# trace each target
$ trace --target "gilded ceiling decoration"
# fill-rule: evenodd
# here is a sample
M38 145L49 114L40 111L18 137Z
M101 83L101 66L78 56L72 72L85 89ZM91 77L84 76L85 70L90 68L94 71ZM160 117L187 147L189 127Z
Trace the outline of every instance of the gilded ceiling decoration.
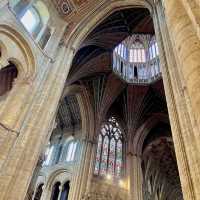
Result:
M75 10L78 9L79 6L84 5L82 4L89 2L86 0L54 0L54 3L59 13L59 14L64 16L68 15Z
M67 15L71 13L74 8L73 9L73 5L71 1L69 0L54 0L54 3L59 13L59 14L63 15Z

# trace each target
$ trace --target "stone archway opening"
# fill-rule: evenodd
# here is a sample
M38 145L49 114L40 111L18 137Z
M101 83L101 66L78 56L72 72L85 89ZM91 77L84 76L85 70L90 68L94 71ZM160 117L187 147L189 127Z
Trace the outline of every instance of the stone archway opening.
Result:
M10 91L12 89L14 80L17 78L18 72L16 65L11 62L9 62L9 64L5 67L0 70L0 96L6 95L6 93Z

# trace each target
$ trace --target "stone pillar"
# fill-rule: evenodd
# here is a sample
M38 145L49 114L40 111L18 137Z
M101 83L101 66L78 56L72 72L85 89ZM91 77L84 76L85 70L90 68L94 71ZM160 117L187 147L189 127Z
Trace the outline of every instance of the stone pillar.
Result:
M199 199L199 187L200 183L199 178L200 172L199 165L200 167L199 159L199 123L198 123L200 115L199 116L198 96L198 77L199 69L198 65L200 57L200 52L197 47L199 43L198 39L189 19L182 5L179 0L176 1L170 0L168 1L164 1L165 9L163 9L160 3L157 4L154 15L154 22L159 49L162 73L166 96L167 103L172 131L173 138L179 171L184 198L185 200ZM193 89L193 88L197 88L196 94ZM162 12L166 10L166 15ZM196 110L194 109L196 105Z
M69 61L70 61L69 57L72 57L72 52L69 48L66 52L66 47L60 47L57 59L59 60L51 67L50 67L46 77L44 77L44 82L38 90L37 94L32 101L29 111L24 119L23 123L20 128L20 132L14 144L10 150L6 160L0 172L0 192L2 200L24 200L34 169L36 165L43 146L45 144L48 133L49 128L56 111L59 100L61 96L70 65Z
M131 200L143 200L142 185L142 175L141 164L141 160L139 156L135 155L131 152L130 152L128 153L127 154L127 181L129 196L128 194L128 199Z
M185 86L184 90L189 94L192 112L196 120L198 128L200 127L200 87L199 77L200 69L199 65L200 61L200 42L195 32L194 28L190 19L180 0L175 1L171 0L167 1L164 1L165 11L165 15L168 28L171 38L170 36L173 46L173 51L174 51L179 70L180 70L182 82L184 82ZM199 139L200 133L196 133L197 139Z
M134 189L134 180L133 165L133 156L134 156L132 152L129 151L126 156L126 172L127 182L128 194L128 198L129 200L133 200L134 194L133 187Z
M181 0L186 11L193 25L193 27L196 32L196 33L200 40L200 1L198 0Z
M19 134L20 132L20 126L22 122L24 119L25 112L27 108L25 105L26 101L30 98L30 85L20 80L17 80L12 89L5 100L1 102L0 117L0 127L1 125L0 132L0 168L1 168L10 150L13 146L14 142Z
M61 183L61 185L59 187L59 193L58 200L61 200L61 196L63 188L63 183Z
M91 177L93 174L93 167L91 167L91 163L95 162L94 161L93 157L94 158L95 144L92 140L87 139L83 139L80 144L81 144L80 147L79 151L82 152L78 155L80 155L80 161L79 161L74 169L74 176L71 183L72 187L70 187L69 200L73 200L75 199L80 200L86 191L88 187L88 185L91 181Z
M142 184L143 178L141 164L141 159L138 155L134 155L133 158L133 169L132 167L133 173L133 200L143 200L143 193Z

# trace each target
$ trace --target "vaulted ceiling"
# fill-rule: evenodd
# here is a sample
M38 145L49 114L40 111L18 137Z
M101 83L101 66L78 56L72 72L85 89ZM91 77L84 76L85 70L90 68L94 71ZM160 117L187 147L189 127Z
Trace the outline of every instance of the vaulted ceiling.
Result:
M84 41L76 53L66 82L66 86L77 84L85 88L89 94L93 108L95 117L95 123L99 124L108 117L114 116L121 121L128 138L132 140L138 128L148 119L154 115L161 114L168 117L168 114L163 84L162 79L148 85L140 85L128 84L125 82L112 71L112 52L115 47L128 36L132 34L142 33L143 34L154 34L153 22L148 10L143 8L136 8L132 9L125 9L117 11L104 20L95 28L91 32ZM58 112L60 122L64 128L76 124L80 124L80 112L78 109L78 104L74 98L66 98L62 101L61 106ZM177 165L171 162L174 158L169 149L170 145L164 142L162 147L160 150L158 145L154 150L154 152L150 151L155 158L161 161L166 160L166 173L171 173L170 177L176 175L174 182L178 184L177 179ZM149 133L153 137L154 132L163 135L158 126L158 129L154 129ZM152 137L147 139L145 145L150 146ZM163 125L163 133L170 130L168 124L167 128ZM167 152L164 154L161 152ZM170 168L172 165L172 171Z
M163 113L167 114L167 110L163 85L162 80L160 80L151 85L129 85L126 83L119 77L112 72L112 51L115 47L117 45L127 37L132 34L149 34L153 35L154 33L153 21L148 10L143 8L135 8L133 9L125 9L117 11L104 20L95 28L91 32L83 42L76 54L73 60L73 62L66 84L69 85L74 83L82 85L90 92L96 116L96 120L100 123L109 115L114 115L124 122L128 134L132 135L143 122L154 113Z
M71 96L67 96L61 100L57 114L56 119L57 124L58 124L57 128L60 129L65 132L66 131L75 131L81 128L81 116L79 106L77 99L75 95L69 95Z

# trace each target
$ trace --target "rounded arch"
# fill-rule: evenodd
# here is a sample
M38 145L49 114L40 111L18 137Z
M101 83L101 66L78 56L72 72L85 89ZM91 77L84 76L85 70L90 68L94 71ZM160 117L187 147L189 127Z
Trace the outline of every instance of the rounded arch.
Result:
M0 57L0 64L4 66L4 65L10 61L11 62L15 64L18 70L19 73L17 77L27 81L33 80L36 74L36 65L35 60L36 60L33 52L31 48L25 38L17 31L8 25L2 24L0 26L0 48L3 50L2 57ZM12 50L15 49L15 51Z
M49 177L47 178L46 185L49 190L51 190L55 183L58 182L63 183L67 181L71 181L71 174L67 169L61 168L57 168L55 171L51 172ZM62 175L62 179L60 178Z
M50 17L49 11L46 5L41 1L38 1L33 4L33 5L36 9L39 14L40 17L44 26L45 25L47 24Z

